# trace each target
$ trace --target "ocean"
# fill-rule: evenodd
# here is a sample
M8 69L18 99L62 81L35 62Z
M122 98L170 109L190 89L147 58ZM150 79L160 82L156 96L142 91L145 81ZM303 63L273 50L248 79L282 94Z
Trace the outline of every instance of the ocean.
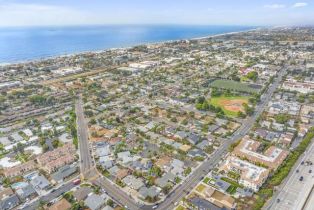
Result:
M105 26L84 26L52 27L20 27L0 28L0 63L14 63L45 58L82 52L104 50L112 48L128 47L143 44L175 40L196 38L201 37L225 33L242 31L252 29L255 27L243 26L197 26L175 25L107 25Z

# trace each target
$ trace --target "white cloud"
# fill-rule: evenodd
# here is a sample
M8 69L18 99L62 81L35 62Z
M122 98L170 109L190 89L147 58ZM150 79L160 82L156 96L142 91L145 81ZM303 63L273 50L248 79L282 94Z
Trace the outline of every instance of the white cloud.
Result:
M297 2L299 3L295 3L292 7L296 8L300 7L304 7L308 5L308 3L304 2Z
M265 8L275 9L279 9L284 8L287 6L283 4L271 4L269 5L264 5Z
M52 25L83 24L87 24L89 19L90 19L92 15L86 12L66 7L50 5L36 4L11 3L10 3L8 4L0 4L0 26L16 26L39 25Z

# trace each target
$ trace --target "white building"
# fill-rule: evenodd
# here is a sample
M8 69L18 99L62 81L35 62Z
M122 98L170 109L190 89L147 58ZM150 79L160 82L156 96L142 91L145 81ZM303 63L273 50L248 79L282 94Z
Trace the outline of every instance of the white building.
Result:
M220 168L221 172L222 170L226 172L232 171L236 173L240 174L239 184L251 189L255 192L259 190L259 189L266 180L269 174L269 170L268 169L257 166L249 162L245 161L242 160L237 157L231 156L229 156L226 161L225 164Z

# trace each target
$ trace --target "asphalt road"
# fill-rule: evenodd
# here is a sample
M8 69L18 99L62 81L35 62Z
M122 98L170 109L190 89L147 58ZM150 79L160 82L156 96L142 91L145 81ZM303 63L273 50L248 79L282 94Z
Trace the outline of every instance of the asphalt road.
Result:
M111 197L118 203L123 206L127 206L128 209L136 210L141 209L141 205L135 202L135 200L129 196L117 186L104 177L101 177L93 181L92 182L92 183L100 187L106 191L110 197Z
M313 185L311 192L307 198L306 202L303 207L302 210L313 210L314 204L314 187Z
M60 187L53 192L51 192L48 194L44 196L40 197L40 199L33 202L26 207L22 209L24 210L33 210L37 209L40 203L40 201L49 202L54 199L65 193L69 191L76 186L71 182L68 182L68 183Z
M205 175L218 164L222 157L227 154L228 148L230 144L246 135L252 127L258 117L263 111L270 99L272 95L279 85L286 68L282 68L274 82L262 97L262 102L256 106L253 116L247 118L242 125L230 138L226 139L221 146L211 157L206 160L181 184L169 194L167 198L159 204L157 209L163 210L175 208L174 204L182 199L198 182L202 180ZM88 128L84 113L82 98L81 97L75 102L75 107L77 118L77 128L79 143L81 173L86 179L93 177L97 174L90 151L88 140ZM102 177L91 181L95 184L106 190L111 197L122 206L126 206L132 210L139 210L137 209L152 210L154 205L142 205L136 202L124 192L104 177ZM43 201L48 202L58 197L64 193L71 190L75 186L71 181L50 193L40 198ZM33 202L28 206L23 209L25 210L32 210L37 208L39 204L39 200Z
M103 189L118 203L123 206L128 206L129 209L140 209L138 204L130 197L124 192L116 186L111 182L105 178L100 176L97 171L93 162L92 154L91 154L89 145L88 136L88 126L86 120L84 116L84 110L83 105L82 98L80 95L79 98L76 102L75 107L77 119L77 129L79 141L80 162L81 168L81 175L86 179L99 186Z
M312 203L313 204L314 198L311 197L312 196L314 197L314 195L311 195L314 184L314 166L307 165L302 163L302 161L306 162L308 160L314 162L314 144L312 144L301 157L295 165L290 172L288 176L282 184L276 190L276 192L273 197L265 206L264 210L270 210L274 209L279 210L302 210L304 206L308 206ZM313 210L314 205L312 205L309 209ZM303 176L303 181L298 180ZM309 170L312 170L313 172L309 174ZM299 171L297 174L297 170Z
M77 120L77 129L79 144L80 160L80 167L82 176L87 179L95 175L95 168L93 164L93 161L90 150L88 138L89 138L88 130L88 126L86 120L84 116L84 110L83 105L82 98L80 95L79 97L75 104L75 108Z
M284 67L278 72L278 75L275 79L273 83L269 86L268 90L263 94L261 102L256 106L254 114L246 119L240 128L228 139L226 139L219 149L208 159L202 163L202 164L198 169L194 171L192 175L188 178L178 187L159 205L157 209L163 210L168 209L172 209L176 206L174 204L182 199L206 174L208 174L211 169L220 161L223 156L227 154L229 145L239 139L243 138L250 130L253 126L256 120L261 114L264 110L271 98L275 90L277 89L281 82L286 70L286 67ZM147 210L152 209L152 206L143 206L141 209Z

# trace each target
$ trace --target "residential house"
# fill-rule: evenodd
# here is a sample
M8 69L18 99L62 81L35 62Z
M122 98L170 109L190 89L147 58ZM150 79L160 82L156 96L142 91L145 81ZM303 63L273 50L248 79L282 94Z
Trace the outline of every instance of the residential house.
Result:
M200 140L201 137L198 135L194 133L190 133L187 138L187 139L192 145L196 145Z
M14 133L9 137L14 141L12 142L20 142L24 140L22 136L17 132L16 132Z
M38 176L34 176L30 181L30 183L36 191L36 192L45 191L49 189L51 187L49 181L42 175L36 175Z
M113 210L115 209L108 205L106 206L101 210Z
M202 141L195 146L198 148L203 150L207 149L205 148L209 146L213 143L208 142L210 141L204 140Z
M48 210L68 210L70 209L72 205L65 199L64 198L60 200L53 204L52 206L48 207Z
M0 142L3 146L7 146L13 143L9 140L9 138L5 136L4 137L0 137Z
M127 169L119 169L116 174L115 178L121 180L129 174L129 170Z
M140 188L139 193L139 198L144 199L142 200L146 200L148 198L157 198L160 192L160 189L156 188L158 187L153 186L148 188L146 187L144 187Z
M74 191L73 194L74 198L78 201L80 201L85 200L90 193L92 193L92 189L89 187L80 187L80 188Z
M33 187L29 183L25 182L22 182L18 183L18 186L14 187L14 189L16 193L21 200L24 200L28 198L36 196L37 194Z
M279 139L279 143L281 143L287 146L289 146L293 140L294 138L294 134L292 133L286 132L288 133L285 133L281 134L281 135Z
M78 167L75 165L66 165L61 167L54 173L50 175L52 176L51 177L54 182L59 183L63 182L64 180L70 176L78 171Z
M128 151L124 151L126 152L121 152L117 154L118 160L119 160L124 164L125 164L132 161L133 159L133 157L131 157L131 153Z
M200 195L208 201L219 207L223 209L234 209L236 205L235 199L230 196L218 191L214 188L209 186L206 186L206 187L202 194Z
M175 182L175 177L176 177L173 173L169 172L165 174L160 178L156 179L156 185L162 188L166 187L168 185L173 185Z
M106 144L100 144L102 145L97 144L97 149L96 147L95 155L98 157L107 156L111 154L110 145Z
M171 163L172 159L171 157L167 156L163 156L159 158L155 163L155 165L159 167L164 170L168 168L170 168Z
M173 174L178 176L183 174L184 170L184 162L181 161L177 159L173 159L171 164L172 170L171 168L171 173L173 173Z
M174 136L175 137L181 139L186 139L187 138L189 134L187 132L183 131L177 131Z
M104 169L108 169L112 167L113 166L113 162L109 156L101 156L99 159L99 163Z
M205 157L206 155L203 151L197 148L190 150L187 155L190 157L194 158L197 157Z
M105 206L106 201L102 196L94 194L92 194L88 196L84 201L85 205L91 210L99 210L103 207Z
M137 190L144 186L144 184L142 180L138 178L136 178L132 175L129 175L125 177L121 180L126 184L126 185L135 190Z
M0 188L0 209L3 210L9 210L14 208L19 205L20 201L17 195L9 188Z

